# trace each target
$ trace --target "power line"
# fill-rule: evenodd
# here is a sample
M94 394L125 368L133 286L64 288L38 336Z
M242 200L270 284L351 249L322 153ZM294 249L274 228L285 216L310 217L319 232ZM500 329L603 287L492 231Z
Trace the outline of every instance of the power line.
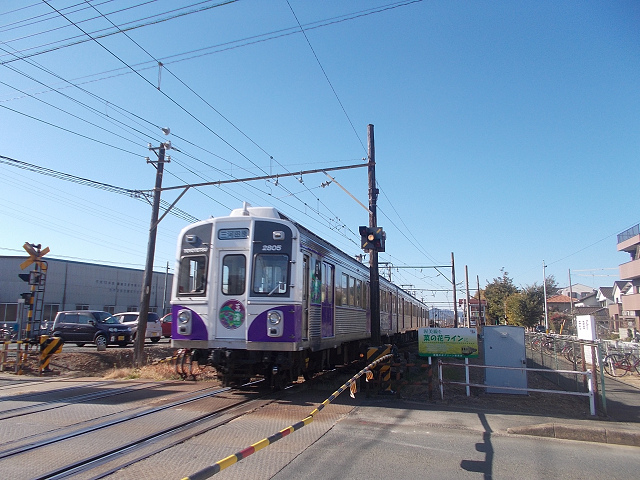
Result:
M266 174L266 171L260 167L248 157L242 153L219 135L202 122L174 100L158 87L158 90L170 100L217 137L257 168ZM200 99L211 108L214 108L185 83L169 70L167 69L171 75L186 87ZM223 116L215 108L214 110L255 145L259 147L264 153L268 155L266 151L250 138L236 126ZM163 65L150 53L134 40L126 33L122 32L131 41L150 57L154 59L161 66ZM134 70L112 52L101 44L97 42L100 45L113 55L120 61L131 69ZM295 194L283 186L280 187L284 189L295 198L302 202ZM115 28L120 28L116 25L103 15L104 18L111 23ZM151 83L143 77L138 73L139 76L149 83ZM92 8L102 15L95 7ZM321 214L318 209L315 213ZM269 158L273 160L273 155ZM334 213L334 217L337 218ZM319 202L320 200L316 197Z
M141 156L141 155L105 142L96 139L65 128L27 114L13 109L4 105L0 104L0 107L10 111L45 124L47 125L61 130L86 139L121 151L127 153L137 156Z
M84 43L97 38L104 38L119 33L119 31L109 31L99 34L108 29L104 29L93 32L87 39L81 36L73 37L26 49L18 52L21 53L38 48L42 50L23 55L19 58L21 59L52 52L64 48ZM173 12L193 6L198 4L191 5L160 14L128 22L129 25L133 23L148 20L150 21L141 24L125 27L126 30L132 30L151 25L153 25L184 16L236 2L238 0L228 0L217 4L202 7L186 12L176 13L165 18L154 20L149 20L161 15ZM58 14L66 18L66 16L61 12L67 9L55 9L45 0L41 0L55 10ZM68 40L69 43L55 47L47 48L41 48ZM18 60L17 58L0 62L0 64L9 63ZM210 3L211 0L198 3ZM73 25L76 24L69 22Z
M362 147L363 151L367 151L354 125L337 93L315 51L306 33L296 15L288 0L286 1L299 27L321 70L334 95L337 100L353 131L356 136L360 142Z
M149 201L149 195L146 191L128 189L84 178L21 161L6 156L0 155L0 163L12 166L36 173L94 188L131 197L138 200ZM171 211L174 215L191 223L197 222L199 219L181 210L174 207ZM164 201L162 206L165 210L169 203Z

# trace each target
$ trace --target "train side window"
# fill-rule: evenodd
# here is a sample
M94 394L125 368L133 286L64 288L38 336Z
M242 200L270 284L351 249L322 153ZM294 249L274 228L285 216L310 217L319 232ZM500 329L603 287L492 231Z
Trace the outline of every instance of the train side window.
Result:
M363 307L362 296L362 282L360 279L356 279L356 307Z
M206 256L198 256L196 257L182 257L180 264L180 269L178 273L178 295L201 295L205 293L207 272L206 269Z
M350 276L349 277L349 305L351 306L355 306L355 299L356 301L355 292L355 278Z
M285 295L288 291L288 274L289 260L287 255L271 254L258 254L255 258L255 263L253 281L253 293L269 295Z
M344 305L348 305L349 302L348 279L349 278L347 274L343 273L341 277L342 300L341 304Z
M314 266L312 271L311 286L311 304L320 304L321 300L322 274L320 261L312 258L311 260Z
M238 254L224 256L222 263L222 293L226 295L242 295L245 291L246 265L246 259L244 255Z

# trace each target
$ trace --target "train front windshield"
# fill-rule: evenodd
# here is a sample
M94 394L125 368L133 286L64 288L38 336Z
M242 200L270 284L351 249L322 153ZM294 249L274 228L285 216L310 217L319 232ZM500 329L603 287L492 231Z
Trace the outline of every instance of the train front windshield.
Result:
M289 259L287 255L271 254L258 254L255 259L255 268L253 282L253 294L263 294L272 295L277 294L281 295L287 293Z
M193 257L183 257L180 264L180 269L178 273L178 294L198 295L205 294L207 273L206 269L207 265L206 258L205 256L197 256Z

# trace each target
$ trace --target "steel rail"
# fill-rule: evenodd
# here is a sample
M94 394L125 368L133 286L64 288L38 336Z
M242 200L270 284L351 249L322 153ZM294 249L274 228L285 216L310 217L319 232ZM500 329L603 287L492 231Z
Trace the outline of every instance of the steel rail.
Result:
M202 393L185 399L179 400L157 407L147 408L141 411L110 420L101 422L97 424L74 430L70 432L46 439L29 443L28 444L0 451L0 459L1 459L24 453L65 440L129 421L148 415L200 400L204 398L214 396L232 389L223 387L207 393Z
M136 456L124 462L119 463L90 478L95 480L105 477L119 470L181 443L189 439L205 433L228 423L246 414L246 410L244 409L213 424L209 423L221 415L252 404L264 402L263 398L250 397L212 412L200 416L177 425L146 436L118 447L46 473L37 477L38 480L59 480L76 476L81 473L86 473L99 467L115 461L125 455L129 455L136 451L155 444L161 444L149 451ZM169 443L161 443L166 440L170 440Z
M144 383L132 384L115 390L111 390L89 393L42 402L35 404L3 410L0 414L0 420L5 420L20 416L47 411L70 406L70 404L84 403L90 401L124 394L141 390L157 388L164 385L160 382L154 383ZM32 396L50 395L56 393L79 388L87 388L98 385L108 384L110 382L96 382L88 385L81 385L65 389L61 389L39 393ZM9 397L1 401L17 401L17 399Z

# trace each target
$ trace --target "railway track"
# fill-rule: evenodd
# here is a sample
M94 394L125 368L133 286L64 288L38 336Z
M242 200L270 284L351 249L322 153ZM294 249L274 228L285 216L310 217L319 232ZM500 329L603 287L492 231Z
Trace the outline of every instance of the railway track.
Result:
M211 430L268 403L275 401L274 395L258 390L256 385L248 385L241 389L224 388L217 386L201 387L187 393L177 391L172 394L165 393L159 399L156 392L164 385L155 382L146 388L142 385L118 386L97 394L77 394L77 386L69 388L66 401L42 401L14 408L0 419L0 429L4 440L0 444L0 463L4 478L42 479L75 478L100 478L200 434ZM104 403L133 393L137 394L137 400L119 404L120 408L91 418L86 418ZM36 400L45 393L40 391L32 396ZM147 397L148 401L140 400L140 396Z

